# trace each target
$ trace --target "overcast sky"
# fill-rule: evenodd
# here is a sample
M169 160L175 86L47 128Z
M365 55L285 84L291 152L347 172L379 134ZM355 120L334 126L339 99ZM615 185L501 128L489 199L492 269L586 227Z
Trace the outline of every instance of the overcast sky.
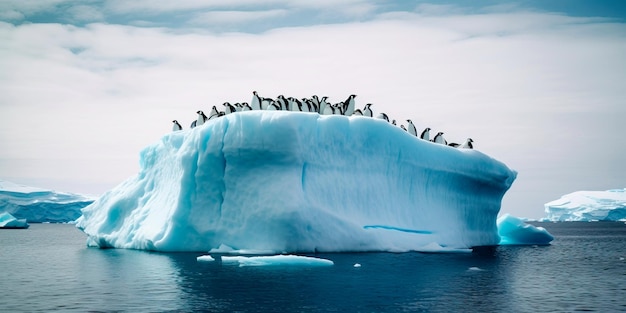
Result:
M0 179L43 188L98 195L137 173L139 151L171 130L171 121L178 118L186 128L195 117L195 111L226 102L250 101L253 89L266 97L327 95L333 103L357 93L357 108L371 101L375 112L384 111L399 122L411 118L419 129L429 126L435 131L444 131L448 140L460 142L471 136L477 149L501 161L518 172L518 178L505 197L501 212L529 218L544 217L543 204L573 191L626 188L626 11L621 1L474 1L470 7L463 1L377 1L373 0L321 1L274 0L265 2L214 0L151 1L3 0L0 4Z

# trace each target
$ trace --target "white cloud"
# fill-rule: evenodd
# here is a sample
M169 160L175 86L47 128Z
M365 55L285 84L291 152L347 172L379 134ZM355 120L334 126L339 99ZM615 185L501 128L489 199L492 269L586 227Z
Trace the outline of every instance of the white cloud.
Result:
M77 6L72 6L67 9L66 14L68 14L73 21L88 22L93 22L105 20L105 16L103 10L97 7L85 5L75 5Z
M281 18L287 14L287 10L275 9L276 10L258 11L210 11L196 14L193 19L189 21L191 24L208 25L239 24L252 22L261 20Z
M13 21L20 21L24 18L24 14L16 10L9 9L11 10L0 10L0 20Z
M522 203L510 203L513 207L533 210L537 218L549 191L543 190L554 171L543 170L561 168L562 188L593 189L601 183L589 184L596 173L602 173L602 184L614 184L624 180L615 173L624 172L625 148L615 144L621 142L621 124L625 115L626 45L624 24L609 24L600 20L528 12L466 16L451 15L429 16L409 13L390 15L368 22L278 29L262 34L210 34L180 30L100 24L78 27L49 24L0 25L0 143L0 177L16 177L24 173L82 181L93 175L108 181L120 181L135 171L138 152L170 129L172 119L179 119L186 128L197 110L226 102L250 101L252 89L271 97L281 94L303 97L315 94L330 96L333 102L355 92L358 106L373 102L375 111L383 110L399 121L411 118L422 127L444 130L451 142L473 137L478 148L521 171L514 188L540 196ZM55 165L56 160L77 160L61 167ZM6 160L33 160L31 164ZM26 165L41 170L28 172Z

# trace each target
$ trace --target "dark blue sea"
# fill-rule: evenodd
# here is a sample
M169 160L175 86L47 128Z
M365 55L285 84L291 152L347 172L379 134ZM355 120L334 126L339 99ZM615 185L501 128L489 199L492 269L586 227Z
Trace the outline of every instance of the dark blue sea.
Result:
M0 312L96 311L168 312L568 312L583 311L626 312L626 224L618 222L567 222L562 223L532 223L546 228L556 237L551 246L515 246L499 247L493 252L466 254L382 253L321 254L315 256L332 260L336 265L329 267L241 267L213 262L198 262L195 258L203 253L154 253L129 250L86 248L84 235L72 225L54 224L32 224L28 230L0 230Z

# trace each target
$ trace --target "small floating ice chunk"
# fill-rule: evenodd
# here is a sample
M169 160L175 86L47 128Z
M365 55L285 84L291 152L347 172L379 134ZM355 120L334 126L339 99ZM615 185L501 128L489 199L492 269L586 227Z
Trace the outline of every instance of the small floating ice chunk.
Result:
M470 271L484 271L484 270L478 267L471 267L467 270Z
M357 268L361 267L361 264L359 263L355 263L353 267Z
M335 265L333 261L326 259L312 257L292 255L275 255L271 256L255 256L251 257L239 256L222 256L222 264L229 264L238 263L240 267L247 266L330 266Z
M204 256L199 256L197 257L197 261L211 262L216 260L215 259L209 255L202 255Z
M537 227L525 223L522 219L506 214L497 219L498 233L501 238L500 245L548 245L554 238L544 227Z

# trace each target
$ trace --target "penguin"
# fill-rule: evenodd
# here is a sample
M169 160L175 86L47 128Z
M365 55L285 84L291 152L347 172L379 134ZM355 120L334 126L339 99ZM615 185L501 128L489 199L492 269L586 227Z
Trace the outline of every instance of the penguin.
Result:
M402 128L400 129L404 129L402 130L407 131L407 128L403 125L399 126Z
M370 108L372 104L371 103L367 103L369 104L366 104L364 109L363 112L363 116L372 117L373 117L373 114L371 108Z
M343 103L337 103L333 105L332 104L333 110L333 114L338 115L343 115Z
M473 140L471 138L467 138L465 142L460 147L460 148L469 149L473 149Z
M279 95L277 98L276 103L278 104L279 108L279 110L284 110L288 111L289 110L293 111L294 110L289 107L287 99L282 95Z
M430 133L431 128L427 127L426 127L422 133L421 132L420 138L427 141L430 141Z
M191 123L190 128L192 129L196 127L197 121L198 120L195 120Z
M377 116L378 119L382 119L386 121L387 122L389 122L389 118L388 118L387 114L386 114L382 112Z
M456 148L459 148L460 146L460 144L452 142L447 144L449 145L448 146Z
M253 91L253 98L251 102L251 106L253 110L258 110L267 109L267 108L270 104L270 103L274 101L273 99L269 98L260 97L256 91Z
M273 101L267 106L266 110L279 110L281 109L279 104L275 101Z
M251 111L252 109L250 105L246 102L242 102L244 103L241 103L242 107L242 111Z
M297 104L295 102L295 98L291 97L287 97L289 98L286 98L288 108L290 109L288 110L292 110L297 107Z
M305 101L304 103L297 99L293 98L293 105L295 110L293 111L305 112L309 112L308 105Z
M315 101L308 99L307 98L307 102L309 107L309 112L319 113L319 103L316 103ZM304 101L305 99L306 98L301 99Z
M223 103L223 104L225 108L225 114L230 114L236 112L237 110L233 105L228 102Z
M196 126L200 126L204 124L208 119L206 115L202 112L204 111L198 110L200 111L197 111L198 116L197 119Z
M317 95L313 95L311 98L311 101L318 109L320 105L320 101L318 96Z
M319 114L324 114L324 110L326 109L326 105L329 105L328 101L327 103L328 96L323 96L320 102L319 109Z
M392 125L397 126L396 120L394 118L392 121Z
M441 144L447 145L447 142L443 136L444 133L442 132L438 132L436 136L434 137L433 142Z
M173 121L173 126L172 131L178 131L182 130L182 127L177 120L173 120L172 123Z
M324 108L321 114L324 115L333 115L335 112L334 108L330 103L326 103Z
M253 97L251 102L251 106L252 110L261 110L261 104L262 100L261 99L257 92L258 91L253 91Z
M216 107L217 106L213 106L211 110L211 112L208 119L210 120L216 118L220 116L218 111Z
M416 128L411 119L407 119L408 124L407 128L409 133L412 135L417 136L417 132Z
M352 116L363 116L363 114L361 110L360 109L356 109L353 113Z
M356 95L352 94L344 101L341 107L342 114L347 116L351 116L355 109L355 99Z

